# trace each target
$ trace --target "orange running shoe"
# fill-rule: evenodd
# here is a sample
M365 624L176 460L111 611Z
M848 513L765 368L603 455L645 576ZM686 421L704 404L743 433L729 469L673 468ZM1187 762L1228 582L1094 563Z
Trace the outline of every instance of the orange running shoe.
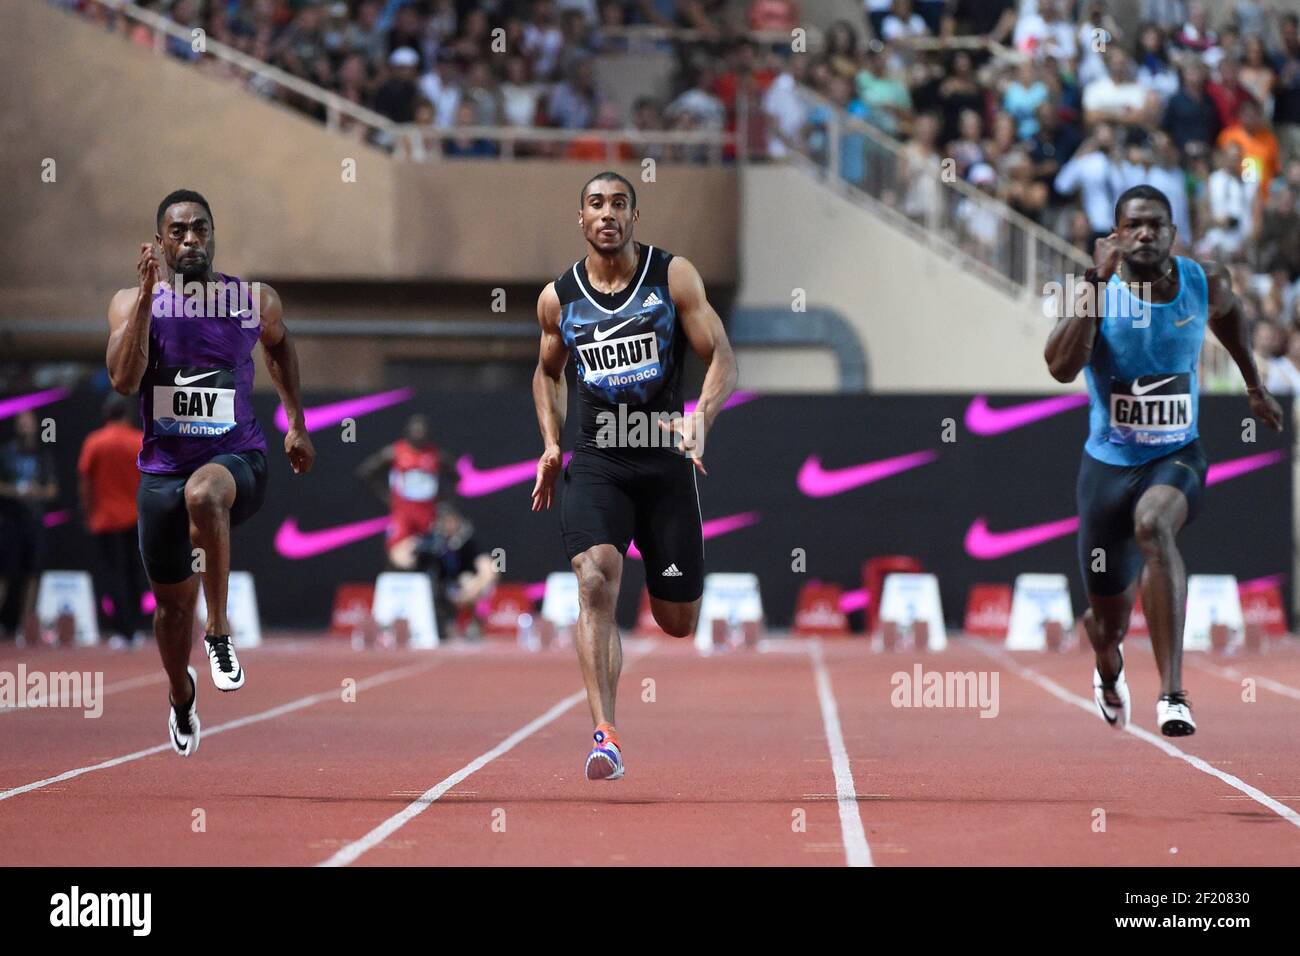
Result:
M593 736L595 743L586 760L585 773L588 780L614 780L622 778L624 774L624 766L615 728L610 723L602 723L597 726Z

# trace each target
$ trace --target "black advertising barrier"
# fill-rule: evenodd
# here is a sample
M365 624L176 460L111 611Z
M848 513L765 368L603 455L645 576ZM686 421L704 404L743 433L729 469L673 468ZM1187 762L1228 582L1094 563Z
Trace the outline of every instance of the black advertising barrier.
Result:
M1079 397L928 395L741 396L723 413L706 443L707 476L699 479L709 570L757 572L772 626L789 626L799 586L812 578L860 589L862 562L875 554L911 554L939 576L947 620L959 625L970 584L1011 582L1020 572L1064 572L1071 580L1076 609L1082 608L1072 520L1076 512L1074 486L1087 417ZM256 403L271 451L269 488L263 511L235 532L233 567L254 572L264 625L274 628L322 628L327 624L336 583L371 580L382 568L383 504L354 475L362 459L397 436L410 413L424 412L449 459L450 489L474 523L483 549L504 549L507 579L532 583L566 567L556 512L531 514L529 500L539 440L529 392L471 394L400 390L367 397L319 392L308 396L318 460L313 474L294 477L283 453L274 395L258 395ZM1254 443L1242 440L1249 409L1243 397L1202 396L1201 436L1213 469L1200 517L1180 538L1190 573L1232 573L1242 580L1279 576L1290 608L1292 503L1289 435L1258 429ZM75 462L83 436L98 424L102 394L86 387L64 397L48 392L35 412L56 422L55 452L64 489L48 521L48 567L78 568L91 553L75 507ZM620 623L631 625L644 578L640 562L629 559L619 606ZM0 400L0 415L10 418L17 404ZM565 442L571 447L573 415Z

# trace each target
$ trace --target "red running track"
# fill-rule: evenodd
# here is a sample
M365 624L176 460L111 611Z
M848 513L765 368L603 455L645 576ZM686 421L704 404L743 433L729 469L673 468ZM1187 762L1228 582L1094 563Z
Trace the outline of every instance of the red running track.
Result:
M13 865L622 865L1293 865L1300 861L1300 755L1293 741L1300 716L1300 645L1290 639L1267 654L1232 659L1189 654L1185 677L1201 732L1175 741L1152 735L1157 679L1147 644L1134 643L1127 655L1138 733L1113 732L1090 708L1090 654L1006 654L987 642L957 639L944 654L873 653L865 641L772 641L767 652L732 651L701 659L686 642L628 642L618 721L629 767L623 781L591 783L581 775L591 727L572 650L525 654L508 644L358 652L335 639L275 639L243 655L249 683L235 694L219 694L201 669L202 744L195 758L179 759L166 743L166 689L153 647L116 655L103 650L3 649L0 671L101 671L107 692L98 720L67 707L0 711L0 862ZM979 672L998 679L997 716L981 718L977 708L894 707L894 673L912 674L916 662L926 671ZM1254 680L1255 700L1244 700L1242 680ZM343 700L348 681L356 681L355 701Z

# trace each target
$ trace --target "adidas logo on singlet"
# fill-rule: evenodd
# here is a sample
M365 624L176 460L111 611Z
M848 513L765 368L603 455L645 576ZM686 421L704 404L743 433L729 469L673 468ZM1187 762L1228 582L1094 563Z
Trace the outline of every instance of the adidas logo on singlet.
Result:
M663 304L663 300L653 291L647 297L642 304L642 308Z
M679 577L684 575L676 566L673 562L669 567L662 572L662 576L667 577Z

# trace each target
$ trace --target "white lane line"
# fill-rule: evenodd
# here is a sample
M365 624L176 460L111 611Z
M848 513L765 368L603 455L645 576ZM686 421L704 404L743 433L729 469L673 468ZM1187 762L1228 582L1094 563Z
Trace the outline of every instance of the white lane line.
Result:
M1249 678L1253 680L1259 685L1280 695L1300 700L1300 689L1282 683L1266 677L1249 675L1236 668L1219 666L1206 661L1193 658L1191 662L1200 669L1235 682L1239 682L1243 679Z
M494 760L499 758L532 735L557 719L579 702L586 700L586 689L575 692L558 702L544 713L517 730L494 747L427 790L400 812L392 816L359 839L344 846L332 856L316 865L320 867L340 867L348 865L385 840L404 825L420 815L455 786ZM624 641L625 652L624 673L633 664L648 655L657 645L657 641L649 640L642 644L637 644L631 655L626 653L632 642Z
M88 773L108 769L153 755L171 750L171 744L162 744L91 765L74 769L52 777L0 792L1 801ZM282 705L201 730L202 738L274 718L327 701L341 699L339 687L288 702ZM356 690L367 689L427 670L441 661L434 660L387 670L356 682Z
M115 682L104 686L102 690L103 696L154 684L162 683L167 679L165 673L159 671ZM36 702L30 702L24 707L12 706L0 707L0 715L39 707L43 708L47 706L44 702L44 698L37 694ZM72 706L71 702L65 702L61 698L57 706Z
M390 817L361 838L344 846L328 859L316 865L322 867L340 867L348 865L385 840L404 825L417 817L455 786L535 733L558 718L579 702L586 700L586 690L580 690L568 696L503 740L490 750L427 790L400 812Z
M1296 827L1300 827L1300 813L1240 779L1175 746L1162 736L1157 736L1131 723L1124 728L1127 732L1161 750L1168 755L1184 761L1193 767L1220 780L1271 810ZM973 645L978 651L999 661L1023 678L1039 686L1057 698L1095 715L1096 703L1074 694L1044 675L1013 660L1007 653L978 643Z
M820 639L816 639L811 645L810 654L826 738L832 762L846 864L851 867L863 867L874 866L861 818L854 780L842 734L837 705L826 666Z

